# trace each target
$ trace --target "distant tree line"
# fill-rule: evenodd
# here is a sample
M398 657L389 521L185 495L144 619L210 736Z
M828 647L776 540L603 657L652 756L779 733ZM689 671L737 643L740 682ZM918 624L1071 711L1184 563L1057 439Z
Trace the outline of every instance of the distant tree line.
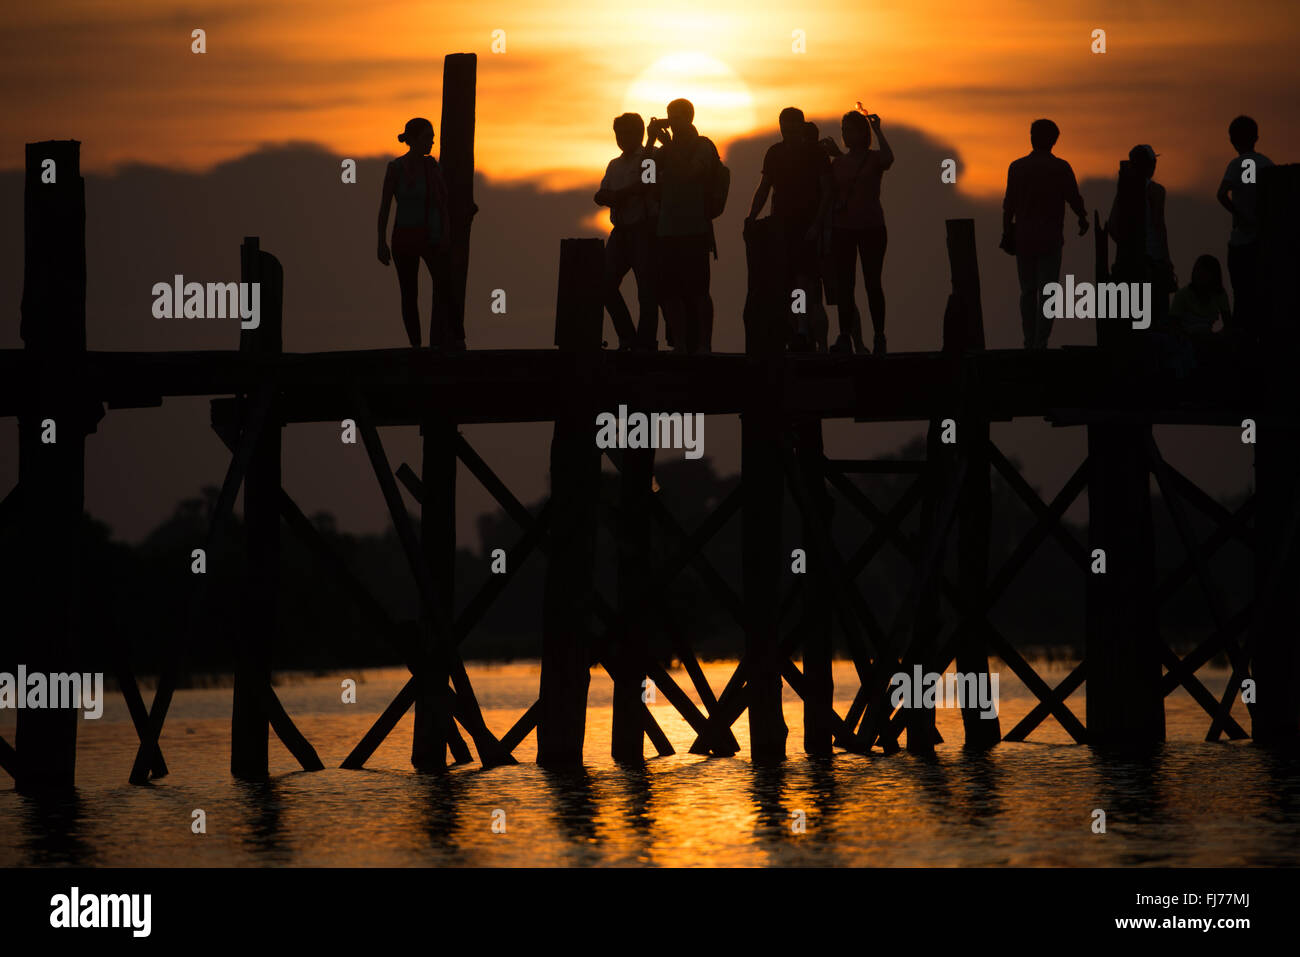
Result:
M203 542L218 489L205 487L201 497L187 499L137 546L115 541L106 525L88 516L83 571L85 668L113 672L114 654L126 654L137 674L157 674L178 642L186 675L231 671L241 612L244 526L236 514L207 558L208 598L195 635L186 643L187 602L194 588L190 553ZM401 661L313 553L282 525L281 591L274 668L312 670L395 665ZM1047 537L991 613L992 623L1018 648L1080 651L1084 634L1084 574L1051 536ZM689 566L659 593L645 617L655 654L671 660L674 630L703 658L736 657L743 651L743 632L700 573ZM545 556L536 549L460 648L466 659L530 658L540 655ZM333 516L323 511L310 519L322 536L396 622L417 617L417 597L396 533L356 535L339 531ZM657 496L689 535L737 485L739 476L717 476L710 460L673 458L656 465ZM491 576L493 548L509 549L522 533L500 510L478 519L479 551L458 548L456 608L461 609ZM886 545L856 580L862 595L884 627L889 628L912 581L912 564L892 545ZM989 576L994 576L1035 523L1030 509L995 475ZM1160 610L1161 631L1169 642L1186 646L1213 630L1204 597L1193 575ZM612 607L616 603L618 476L607 471L602 476L596 586ZM1216 585L1233 613L1251 596L1250 555L1232 542L1211 560ZM741 591L740 513L736 513L704 549L705 558L738 595ZM847 559L870 534L871 526L850 503L834 493L833 538L841 555ZM1154 498L1157 580L1185 561L1185 553L1165 506ZM878 507L887 511L915 476L861 475L854 479ZM788 496L783 513L785 551L807 547L797 511ZM652 562L657 568L678 546L680 540L652 522ZM922 458L925 446L919 440L898 451L897 458ZM907 536L917 535L920 509L916 507L900 529ZM1201 540L1212 532L1211 524L1187 508ZM1086 527L1067 523L1067 530L1086 546ZM798 624L798 600L784 621L782 631ZM956 582L955 548L950 548L947 574ZM835 633L837 654L848 655L842 638ZM0 658L7 665L13 648L3 648ZM21 559L6 548L6 564ZM604 630L593 616L593 631Z

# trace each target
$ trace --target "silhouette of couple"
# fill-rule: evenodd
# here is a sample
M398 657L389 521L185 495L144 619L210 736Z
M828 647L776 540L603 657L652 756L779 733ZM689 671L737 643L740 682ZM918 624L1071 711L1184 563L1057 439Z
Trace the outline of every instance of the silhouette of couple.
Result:
M604 299L622 349L657 350L658 309L663 308L669 346L681 353L708 353L711 349L714 306L710 295L710 256L717 256L713 222L725 205L730 176L714 144L694 127L694 106L686 99L675 99L667 105L667 119L652 118L647 128L639 114L625 113L614 120L613 128L620 155L611 160L593 201L609 208L612 230L606 245ZM635 274L640 318L635 328L619 288L629 270Z

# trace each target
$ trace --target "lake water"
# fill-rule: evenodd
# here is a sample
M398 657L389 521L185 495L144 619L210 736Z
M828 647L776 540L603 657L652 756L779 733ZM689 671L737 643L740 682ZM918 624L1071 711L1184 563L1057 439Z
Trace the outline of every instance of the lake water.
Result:
M1300 862L1300 762L1245 743L1205 743L1209 717L1181 690L1166 699L1168 743L1146 759L1118 759L1075 745L1051 717L1024 743L1003 743L984 755L963 754L959 712L940 709L937 724L946 741L931 760L901 753L810 759L802 755L802 704L786 689L789 759L779 768L754 768L747 759L748 729L743 715L734 728L743 751L733 759L688 755L694 734L662 697L651 707L679 753L647 760L643 771L616 766L609 757L612 685L602 671L592 673L584 772L556 773L536 768L534 734L515 751L521 765L487 770L468 765L442 777L415 774L409 764L412 716L408 714L362 772L336 768L407 678L404 671L357 672L357 704L341 703L340 676L279 676L278 696L329 769L305 774L272 735L272 778L266 783L242 784L229 777L230 688L185 690L175 696L161 742L171 774L144 788L126 784L137 741L121 698L110 693L102 720L80 722L77 796L50 805L0 791L0 865L157 866L301 865L305 866L762 865L942 866L955 865L1295 865ZM534 662L468 666L488 726L500 737L536 698L539 669ZM1001 717L1004 734L1035 702L1007 669L1001 669ZM837 710L844 715L857 685L851 663L835 663ZM1036 667L1053 686L1068 673L1070 662L1037 662ZM716 693L735 663L717 662L703 666ZM1226 683L1227 672L1202 669L1200 676L1217 698ZM0 711L0 734L13 743L14 713ZM190 831L195 808L206 812L207 834ZM1106 812L1106 833L1092 833L1093 811ZM1081 690L1067 702L1082 719L1085 699ZM505 834L491 827L497 810L505 812Z

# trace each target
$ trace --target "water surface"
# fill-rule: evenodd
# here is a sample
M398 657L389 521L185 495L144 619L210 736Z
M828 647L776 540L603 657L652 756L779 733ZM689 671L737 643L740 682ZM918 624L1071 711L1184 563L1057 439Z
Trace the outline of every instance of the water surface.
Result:
M291 865L295 866L780 865L918 866L1293 865L1300 863L1300 763L1246 743L1205 743L1209 717L1181 690L1166 699L1168 743L1145 759L1112 758L1074 744L1050 717L1025 743L1003 743L987 754L964 754L959 712L940 709L937 724L946 741L931 759L901 753L808 758L802 754L802 705L787 687L788 759L780 768L754 768L747 759L748 730L745 715L734 726L743 751L733 759L688 755L694 734L661 695L652 709L679 753L628 770L609 759L611 684L603 672L593 672L583 772L555 773L535 767L535 734L515 751L521 765L486 770L470 765L444 777L415 774L409 764L412 717L409 713L361 772L336 768L405 681L405 671L357 672L357 704L343 704L338 677L280 676L279 697L329 769L305 774L273 737L271 779L265 783L238 783L229 776L229 687L178 691L161 740L171 774L143 788L126 784L137 740L120 696L110 693L102 720L80 722L76 799L41 805L9 790L0 792L0 865L159 866ZM537 697L538 664L468 665L488 726L500 737ZM1036 702L1007 669L1001 669L1001 729L1008 731ZM844 715L857 685L851 663L835 663L837 710ZM721 690L734 662L704 664L715 693ZM1034 663L1051 685L1060 682L1072 663ZM1228 673L1203 668L1199 675L1217 698ZM193 809L206 812L207 834L191 833ZM12 742L14 714L0 712L0 734ZM1106 812L1106 834L1092 833L1093 811ZM1080 690L1067 703L1082 719L1085 697ZM491 827L497 810L505 811L505 834ZM690 681L680 670L673 677L686 689Z

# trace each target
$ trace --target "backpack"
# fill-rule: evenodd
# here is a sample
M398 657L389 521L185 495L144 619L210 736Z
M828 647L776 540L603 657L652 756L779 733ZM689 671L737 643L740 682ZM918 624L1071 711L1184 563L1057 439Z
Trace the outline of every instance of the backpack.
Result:
M710 220L720 218L724 210L729 190L730 174L728 167L723 164L719 158L710 176L707 196L708 206L707 210Z

